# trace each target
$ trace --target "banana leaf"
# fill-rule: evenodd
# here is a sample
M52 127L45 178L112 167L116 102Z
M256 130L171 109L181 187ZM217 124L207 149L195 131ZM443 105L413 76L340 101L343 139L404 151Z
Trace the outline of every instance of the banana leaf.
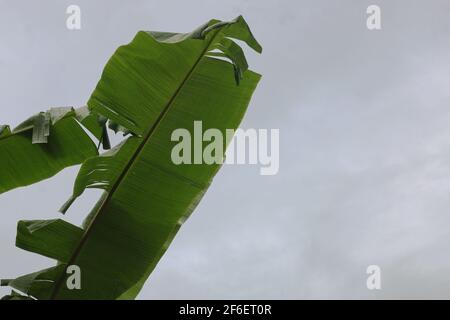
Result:
M63 169L67 167L79 164L88 158L98 155L96 146L80 124L86 125L94 135L100 137L99 125L92 121L90 114L85 112L89 110L65 108L53 108L46 112L42 112L30 118L12 130L6 125L0 126L0 183L0 194L18 187L26 186L51 177Z
M148 32L140 31L129 44L119 47L108 62L98 83L88 102L89 111L109 119L113 127L133 134L119 145L102 155L88 159L82 166L75 183L73 195L61 210L66 212L75 199L87 188L100 188L105 193L80 228L58 220L19 222L16 244L23 249L56 259L58 263L56 267L40 271L2 283L38 299L131 299L135 298L183 223L191 214L206 192L221 164L173 164L171 157L172 148L178 143L170 138L177 128L186 128L194 137L194 121L202 121L203 130L217 128L225 137L225 130L238 128L261 76L248 69L244 54L235 39L243 41L258 52L262 50L242 16L230 22L212 20L190 33ZM81 271L81 290L70 290L66 284L68 277L66 267L78 265Z

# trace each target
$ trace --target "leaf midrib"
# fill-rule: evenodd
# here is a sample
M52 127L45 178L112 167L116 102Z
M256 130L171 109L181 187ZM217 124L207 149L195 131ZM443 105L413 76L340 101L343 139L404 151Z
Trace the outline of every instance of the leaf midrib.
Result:
M135 163L144 147L150 139L157 128L168 112L181 91L194 72L201 61L208 51L220 30L220 27L213 35L203 51L201 53L192 67L162 111L155 122L150 128L148 132L144 137L133 155L128 162L109 192L106 198L101 205L87 227L78 245L66 265L72 265L78 256L87 240L88 239L93 226L102 212L105 206L111 199L113 195L129 172L134 163ZM59 292L64 279L64 274L62 274L56 282L54 289L49 300L54 300Z

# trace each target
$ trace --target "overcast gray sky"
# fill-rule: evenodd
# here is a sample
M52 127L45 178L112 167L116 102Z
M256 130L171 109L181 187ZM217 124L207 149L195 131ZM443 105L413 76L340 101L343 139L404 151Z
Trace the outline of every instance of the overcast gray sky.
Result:
M244 298L450 298L450 25L448 0L340 0L231 0L227 1L195 0L73 1L51 0L40 1L0 0L0 80L1 96L0 123L17 124L30 115L51 106L84 105L93 89L108 58L119 45L129 42L138 30L189 31L211 18L229 20L242 13L265 50L261 56L248 52L249 66L263 76L242 126L248 128L280 128L280 170L277 176L260 176L258 166L224 166L196 211L183 227L142 291L139 298L235 299ZM51 266L53 261L14 247L17 220L59 218L57 210L70 193L77 168L69 168L50 180L0 195L0 278L11 278ZM99 194L93 190L77 202L66 218L73 223L80 223ZM82 30L67 31L65 10L70 3L80 5L82 12ZM380 5L382 12L382 31L369 31L366 27L366 8L371 4ZM373 264L381 266L382 290L370 292L366 287L366 267Z

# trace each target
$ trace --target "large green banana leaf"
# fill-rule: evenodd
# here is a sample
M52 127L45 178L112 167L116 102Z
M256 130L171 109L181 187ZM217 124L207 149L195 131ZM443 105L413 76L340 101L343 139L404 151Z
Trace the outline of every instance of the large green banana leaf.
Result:
M230 22L211 21L188 34L157 32L139 32L130 44L120 47L107 63L100 80L88 103L91 111L110 119L114 127L130 131L133 135L105 154L89 159L82 165L75 184L73 197L63 206L63 212L87 188L99 188L106 191L81 228L60 220L19 222L16 243L18 247L58 260L57 266L12 280L4 280L2 285L8 285L24 293L39 299L132 299L136 296L181 226L198 204L220 168L220 164L175 165L171 159L171 150L177 142L171 141L172 132L178 128L186 128L194 138L194 121L202 121L203 130L216 127L225 135L225 130L238 128L261 76L249 70L242 50L233 39L242 40L258 52L262 50L241 16ZM68 265L78 265L81 270L81 290L69 290L66 285L67 275L65 271Z
M49 178L68 166L79 164L88 158L97 155L97 149L94 143L84 129L80 126L80 122L86 125L96 136L100 136L99 127L93 119L87 109L80 108L76 110L69 107L65 108L53 108L46 112L42 112L30 118L12 130L6 125L0 126L0 194L15 188L28 185Z

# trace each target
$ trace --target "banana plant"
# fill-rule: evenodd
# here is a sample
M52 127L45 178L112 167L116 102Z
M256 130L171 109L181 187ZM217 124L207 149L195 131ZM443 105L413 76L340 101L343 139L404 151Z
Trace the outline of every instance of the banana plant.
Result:
M93 116L86 107L75 109L71 107L58 107L34 115L13 129L6 125L0 125L0 173L0 194L13 189L29 185L51 177L66 167L80 164L87 159L98 154L95 144L83 128L88 129L95 137L102 139L104 125Z
M119 47L107 63L96 87L87 103L90 114L108 119L110 128L129 134L121 143L105 153L91 157L82 164L74 185L73 194L60 210L66 214L71 204L88 188L102 189L104 193L81 226L75 226L61 219L18 222L16 243L17 247L57 260L56 266L13 279L6 279L1 282L15 289L6 299L134 299L168 247L182 224L191 214L206 192L221 164L175 164L170 157L175 142L170 138L175 129L185 128L194 136L194 121L202 121L203 129L216 128L225 135L226 129L235 129L239 126L261 76L249 69L243 50L235 40L240 40L261 54L262 48L255 39L243 17L227 22L211 20L189 33L151 32L140 31L129 44ZM81 288L72 289L67 284L70 266L76 266L81 272Z

